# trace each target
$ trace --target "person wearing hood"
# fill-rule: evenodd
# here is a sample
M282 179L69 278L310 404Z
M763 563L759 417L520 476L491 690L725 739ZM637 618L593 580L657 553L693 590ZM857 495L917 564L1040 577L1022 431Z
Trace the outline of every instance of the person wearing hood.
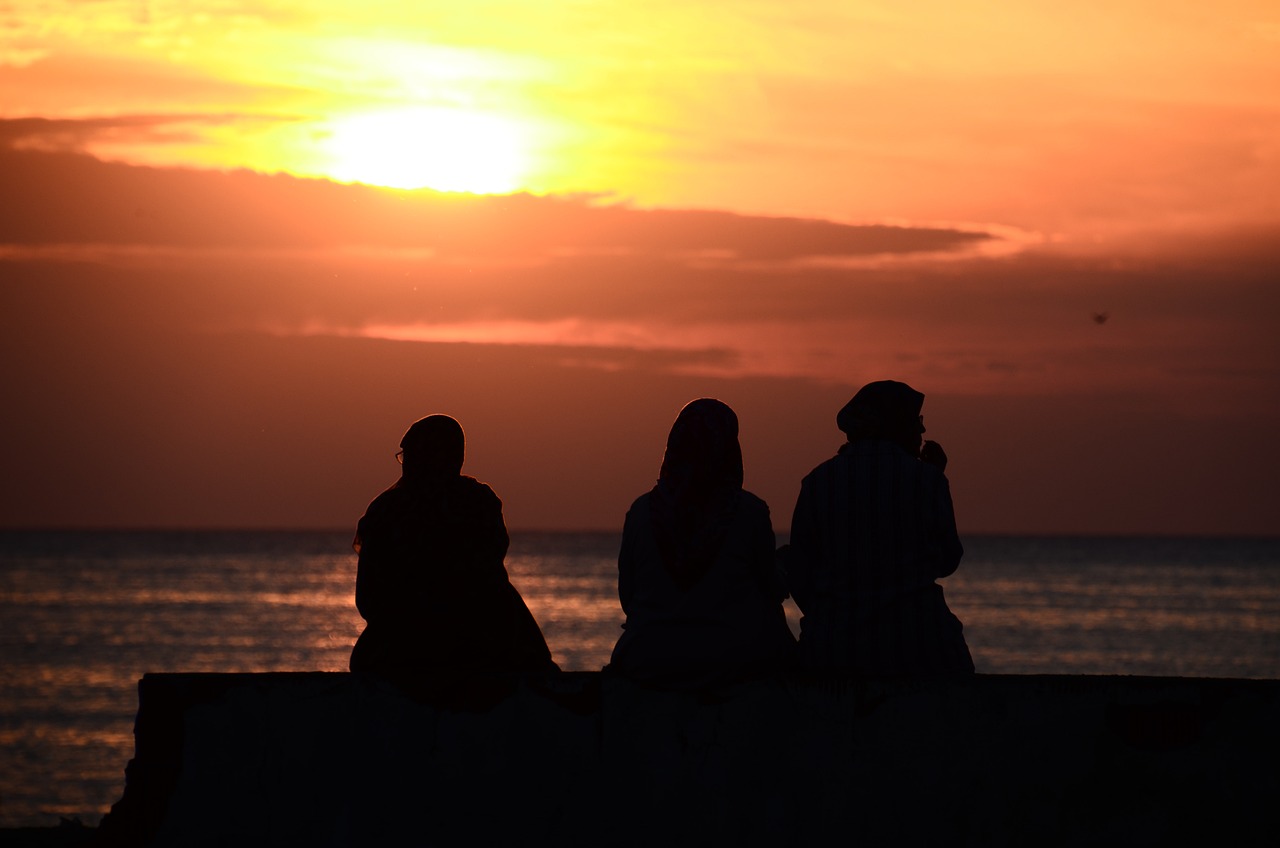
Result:
M774 562L775 540L766 503L743 488L743 465L736 414L719 400L701 398L684 406L672 427L656 486L635 500L626 516L618 564L620 601L627 618L607 669L644 684L671 689L692 689L733 683L781 671L792 661L795 645L781 604L786 594L777 578Z
M784 554L789 590L803 615L799 643L800 666L811 671L881 676L971 673L974 667L960 621L948 609L939 580L955 572L964 553L956 526L948 480L943 473L947 459L938 443L924 440L923 395L903 382L887 380L866 384L839 412L835 423L848 437L836 455L805 476L793 515L790 543Z
M461 473L466 446L461 424L448 415L432 415L415 422L404 435L396 459L402 464L400 479L374 499L359 522L353 545L359 557L355 598L358 611L367 623L352 651L349 668L407 682L438 673L461 675L479 672L537 672L557 669L539 626L508 577L504 562L509 543L500 500L489 486Z

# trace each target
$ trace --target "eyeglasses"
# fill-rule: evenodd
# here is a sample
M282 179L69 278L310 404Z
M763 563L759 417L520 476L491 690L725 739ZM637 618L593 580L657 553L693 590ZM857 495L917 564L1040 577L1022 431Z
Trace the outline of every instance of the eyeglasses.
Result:
M399 449L394 455L395 459L397 463L403 465L403 461L404 451Z

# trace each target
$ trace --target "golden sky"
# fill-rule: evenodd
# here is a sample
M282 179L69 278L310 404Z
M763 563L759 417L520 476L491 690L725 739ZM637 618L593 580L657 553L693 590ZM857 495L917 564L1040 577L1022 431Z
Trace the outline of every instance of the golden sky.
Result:
M1267 0L1204 2L860 2L852 0L690 3L679 0L591 2L235 2L231 0L19 2L0 10L0 116L95 119L100 123L80 137L33 139L31 144L81 144L90 152L136 162L232 167L445 190L600 193L646 206L708 208L862 221L953 221L1005 224L1055 236L1090 239L1121 232L1276 221L1280 207L1280 9Z
M0 426L0 526L348 526L396 470L390 457L405 426L433 411L457 415L470 437L467 471L495 485L512 526L617 529L631 499L653 483L669 423L690 398L719 396L740 412L748 481L784 530L802 476L839 446L833 414L864 381L894 377L925 391L930 433L946 445L962 529L1003 532L1275 533L1280 500L1272 479L1280 457L1280 17L1275 3L681 2L104 2L0 4L0 394L14 400Z

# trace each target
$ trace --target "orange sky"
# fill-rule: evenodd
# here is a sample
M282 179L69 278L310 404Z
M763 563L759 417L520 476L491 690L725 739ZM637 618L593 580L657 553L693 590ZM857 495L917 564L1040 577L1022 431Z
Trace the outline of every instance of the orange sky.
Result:
M678 0L566 3L236 2L232 0L62 2L8 3L0 35L0 115L99 120L81 136L32 138L31 146L73 145L133 162L212 165L453 190L603 193L649 206L684 206L853 220L978 221L1086 238L1120 229L1274 221L1280 208L1280 7L1264 0L1217 2L927 2L893 3L814 0L693 4Z
M1270 4L731 3L463 4L133 3L16 3L0 12L0 326L4 526L347 526L395 471L388 459L404 426L429 411L457 414L473 441L467 470L495 484L513 526L611 528L656 474L667 427L685 400L721 396L741 414L748 480L785 528L800 477L839 445L833 413L864 380L904 378L926 392L931 433L948 447L960 521L970 531L1276 533L1280 406L1280 13ZM522 195L491 198L334 185L322 179Z

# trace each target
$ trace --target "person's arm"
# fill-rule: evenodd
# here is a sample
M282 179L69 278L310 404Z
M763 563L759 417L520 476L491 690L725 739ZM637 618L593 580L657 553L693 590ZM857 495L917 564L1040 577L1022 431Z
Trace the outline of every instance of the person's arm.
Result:
M378 544L370 539L370 523L366 515L359 522L353 546L358 556L355 601L359 613L366 621L370 621L379 611L379 590L378 569L376 565Z
M812 599L812 573L816 539L816 525L813 514L814 504L807 477L802 483L800 493L793 512L789 544L784 555L786 587L799 608L804 611Z
M501 500L491 488L484 484L478 484L481 488L479 492L479 520L477 552L480 558L484 575L501 576L501 580L507 580L507 573L505 567L505 556L509 549L510 539L505 523Z
M925 441L922 446L919 457L921 461L937 469L940 479L934 507L940 553L940 563L935 578L942 578L954 573L958 567L963 551L958 534L948 482L944 474L947 463L947 456L940 444L934 441Z
M924 441L919 454L919 460L936 467L941 471L945 471L947 463L947 456L938 442L926 440Z
M753 558L753 567L762 590L769 599L781 603L788 595L785 579L779 568L779 560L776 550L776 539L772 526L769 508L764 502L760 500L757 518L753 521L751 550Z
M403 518L402 505L393 499L389 502L381 497L371 504L358 524L355 545L358 552L356 587L356 607L367 622L404 620L414 614L414 607L418 600L418 594L404 584L405 569L401 566L405 555L402 522Z
M941 484L938 490L938 501L935 508L937 513L941 552L941 560L939 564L939 573L935 576L939 578L948 576L956 571L963 555L963 548L958 533L948 481L945 476L941 476Z
M618 593L621 606L625 614L629 612L629 607L634 591L634 576L635 566L633 518L634 505L628 512L624 520L624 527L618 559Z

